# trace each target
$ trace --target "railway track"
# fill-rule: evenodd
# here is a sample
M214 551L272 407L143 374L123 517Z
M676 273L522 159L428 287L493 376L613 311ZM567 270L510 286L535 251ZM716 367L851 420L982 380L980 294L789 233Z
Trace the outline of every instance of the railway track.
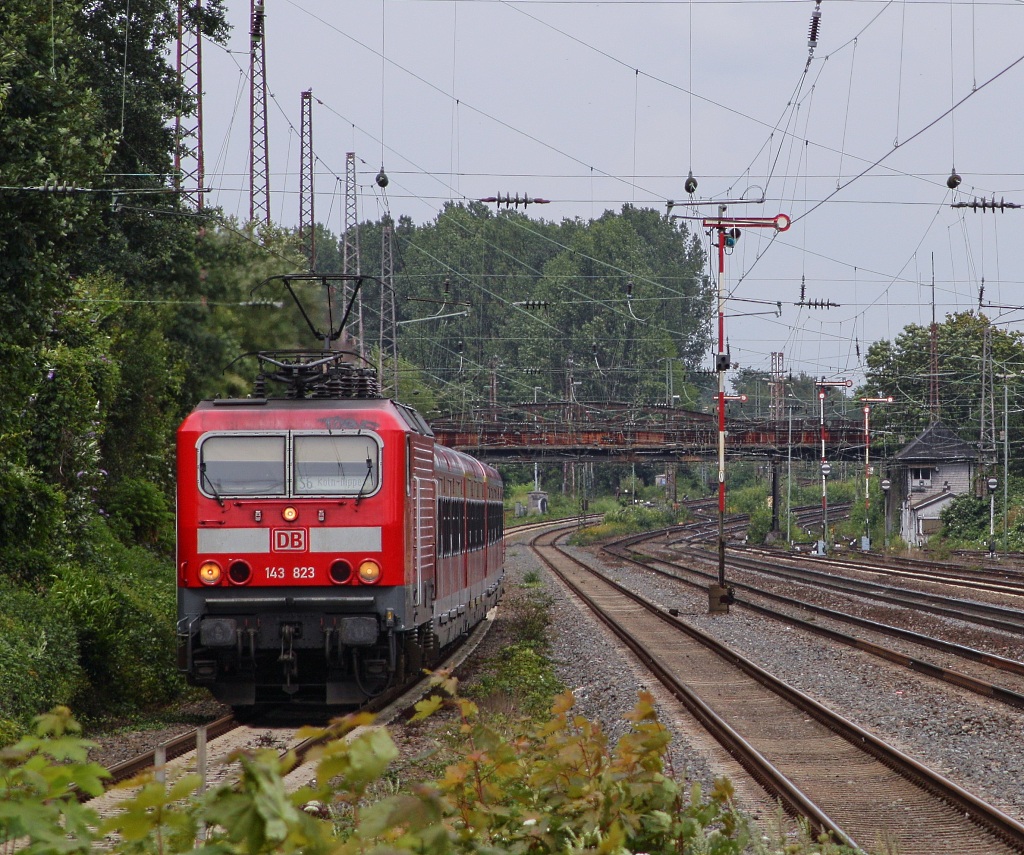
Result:
M780 594L751 583L741 582L733 578L729 583L738 594L735 605L808 632L866 652L877 657L1019 709L1024 709L1024 663L974 648ZM658 554L658 543L648 535L639 535L604 545L603 550L617 559L662 575L674 581L703 590L717 578L711 557L701 556L710 569L705 572ZM938 651L963 667L983 666L992 676L988 679L966 673L954 665L936 663L881 642L839 630L824 623L820 619L868 631L880 639L899 639L916 646ZM775 603L787 610L770 607L766 602ZM1012 685L1005 685L1008 676ZM803 618L793 611L803 612Z
M1024 635L1024 612L1016 608L896 587L877 581L839 577L829 571L829 567L865 570L858 562L832 558L804 557L732 547L727 558L731 567L771 575L794 582L799 582L851 596L865 597L904 608L911 608L948 618L952 618L1018 635ZM712 552L700 549L707 539L716 535L705 522L678 527L678 535L667 529L660 533L668 536L668 545L675 545L693 555L699 552L704 560L710 559ZM920 581L951 583L952 576L944 574L941 579L916 579ZM1024 596L1024 590L1007 590L998 591L1001 595Z
M1024 614L1019 609L897 587L882 583L837 576L824 570L813 569L798 561L794 562L787 558L780 558L770 563L733 553L728 560L733 567L753 570L793 581L797 581L849 595L865 597L906 608L911 608L1019 635L1024 633Z
M998 594L1024 597L1024 572L1019 568L982 567L976 564L959 563L953 564L921 559L912 559L866 553L858 553L855 560L832 557L828 561L829 566L851 571L876 574L885 578L943 584L955 587ZM808 557L808 561L819 560Z
M978 853L1024 852L1024 826L775 678L719 642L601 575L555 547L557 535L543 534L534 539L542 561L577 594L770 793L779 798L790 812L806 817L812 825L854 845L872 845L883 836L897 852Z

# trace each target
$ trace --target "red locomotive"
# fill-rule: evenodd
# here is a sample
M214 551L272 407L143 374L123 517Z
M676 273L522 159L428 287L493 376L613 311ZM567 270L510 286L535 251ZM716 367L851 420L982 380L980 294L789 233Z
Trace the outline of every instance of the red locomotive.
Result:
M440 650L480 622L499 599L503 578L503 491L499 473L471 457L436 444L429 426L414 409L380 396L374 372L354 366L349 355L334 351L259 354L261 373L252 398L203 401L183 422L177 433L177 561L179 666L192 684L208 687L217 699L236 707L289 698L329 704L358 705L435 662ZM283 383L286 397L267 397L267 385Z

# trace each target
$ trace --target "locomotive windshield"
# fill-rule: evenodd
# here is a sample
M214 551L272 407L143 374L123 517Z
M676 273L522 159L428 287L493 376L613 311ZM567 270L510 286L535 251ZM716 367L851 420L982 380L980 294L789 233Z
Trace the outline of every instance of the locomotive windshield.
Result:
M217 494L233 496L283 495L285 490L285 436L209 436L202 444L200 460L201 481L204 487L211 489Z
M221 496L258 496L269 497L341 495L366 496L375 492L379 485L380 447L376 439L366 434L335 434L328 435L252 435L236 434L207 436L202 442L199 453L199 483L204 492L219 500Z
M365 436L296 436L294 440L294 469L293 490L296 495L370 494L376 490L378 475L378 446L373 440Z

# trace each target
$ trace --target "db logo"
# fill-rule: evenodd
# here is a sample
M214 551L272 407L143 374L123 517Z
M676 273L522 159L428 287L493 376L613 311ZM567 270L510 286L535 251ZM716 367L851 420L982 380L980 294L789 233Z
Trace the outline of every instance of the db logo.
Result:
M306 529L274 529L272 533L273 539L273 552L292 551L306 551Z

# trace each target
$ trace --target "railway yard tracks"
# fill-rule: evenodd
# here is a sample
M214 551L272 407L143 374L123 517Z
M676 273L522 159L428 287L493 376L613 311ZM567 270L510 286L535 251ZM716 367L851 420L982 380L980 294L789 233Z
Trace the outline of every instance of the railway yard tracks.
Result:
M1024 709L1024 663L1016 659L841 610L835 606L826 607L772 590L754 578L751 582L730 579L740 607L871 654L1017 708ZM843 584L830 575L816 571L804 572L801 567L791 574L778 559L734 557L731 568L745 569L790 582L799 582L804 589L818 595L824 590L870 599L906 610L924 611L1024 636L1024 614L1015 609L961 601L950 597L930 596L923 600L919 592L901 592L873 585ZM641 538L629 538L604 548L610 554L686 585L702 588L715 579L712 556L689 553L687 564L678 560L678 556L664 557L665 549L645 535ZM941 661L927 660L916 648L927 648L942 654ZM908 644L896 649L889 642L896 638ZM704 563L709 569L705 571L696 569L694 563ZM895 608L887 610L888 615L898 614ZM862 631L852 635L850 626ZM964 673L965 667L976 671L972 674ZM633 550L638 543L644 551Z
M1024 825L797 690L777 680L753 662L671 613L678 610L652 603L609 578L615 570L596 571L554 546L555 535L540 535L535 541L543 560L590 607L748 771L792 813L806 817L812 825L859 845L875 847L880 840L902 852L1024 852ZM803 628L978 693L1018 708L1024 699L1021 692L973 677L867 640L825 626L825 606L812 606L809 619L807 605L790 596L784 611L777 608L786 598L776 593L772 607L761 605L773 596L755 597L753 586L730 580L737 590L737 608L749 607L761 617L800 622ZM631 560L636 573L660 570L682 583L705 588L712 574L693 569L699 554L686 547L685 557L670 554L682 547L661 535L629 538L612 549L619 561ZM901 643L946 645L943 656L984 665L998 679L1020 680L1021 663L893 626L889 637L903 636ZM886 637L884 626L847 614L847 624Z
M506 534L532 538L546 565L574 591L744 769L758 785L789 812L844 841L876 851L928 853L1024 852L1024 824L990 805L970 784L933 771L912 750L892 748L861 720L832 713L827 697L815 699L772 675L747 648L745 657L680 618L677 593L639 596L630 578L644 574L672 592L688 588L696 601L715 577L716 555L704 550L706 539L718 533L700 524L627 538L604 547L607 560L593 570L554 542L581 520L565 520L557 530L549 523L517 527ZM1018 718L1024 705L1024 624L1014 603L1024 594L1024 580L1000 566L967 581L988 583L989 588L961 585L965 573L944 566L895 568L915 575L903 576L865 556L829 561L729 546L729 583L737 591L732 613L765 623L771 621L884 660L886 667L900 666L1001 705ZM296 739L294 727L224 718L207 726L210 756L219 758L210 784L234 774L230 765L219 761L231 752L269 746L302 754L313 746ZM169 763L196 769L194 733L161 747ZM378 722L393 721L422 694L422 686L379 711ZM153 752L110 770L119 778L128 778L154 763ZM117 810L117 796L110 794L91 804L102 814ZM312 771L299 766L290 790L304 785ZM953 614L958 624L953 637L941 637ZM739 541L740 522L728 522L732 543ZM958 590L993 601L960 600ZM913 614L915 626L900 625L899 615ZM992 651L1000 639L1010 639L1005 651ZM215 737L216 729L231 730L233 735Z

